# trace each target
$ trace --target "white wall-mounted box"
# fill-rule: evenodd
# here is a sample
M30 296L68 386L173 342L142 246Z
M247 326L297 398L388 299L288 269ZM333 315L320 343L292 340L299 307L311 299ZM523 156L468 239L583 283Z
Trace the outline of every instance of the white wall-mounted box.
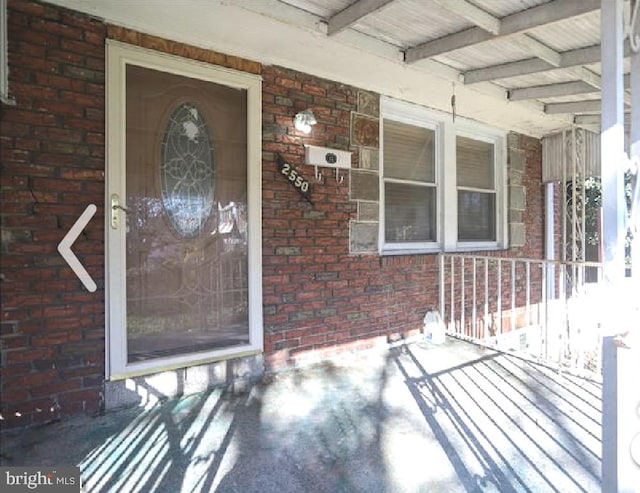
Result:
M306 164L315 166L335 168L345 168L347 169L351 167L351 152L328 148L310 145L305 145L305 160Z

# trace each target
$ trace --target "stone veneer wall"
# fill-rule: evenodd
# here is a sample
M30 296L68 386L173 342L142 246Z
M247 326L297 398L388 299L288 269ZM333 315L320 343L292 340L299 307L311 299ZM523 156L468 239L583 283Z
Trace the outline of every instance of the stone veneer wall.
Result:
M378 249L379 223L379 194L379 169L380 155L379 151L380 99L378 95L358 90L358 97L357 112L352 113L351 126L351 145L358 150L359 158L356 163L356 168L351 171L350 200L357 202L357 214L355 219L350 222L350 251L354 253L376 253Z
M380 108L378 95L358 90L357 112L352 112L351 127L351 146L359 151L359 158L356 163L356 168L351 171L351 180L350 199L357 202L357 216L350 224L350 251L354 253L377 253L379 237L379 161L380 163L379 142ZM507 140L508 192L508 232L510 248L521 248L527 244L527 229L524 215L527 208L527 187L525 181L525 168L527 161L527 150L520 147L520 135L511 132Z
M508 200L509 208L508 212L509 228L509 242L510 246L515 248L522 247L526 244L526 225L524 221L524 214L527 208L527 198L524 180L526 157L526 151L519 148L519 140L518 135L511 133L508 139L508 154L507 158L508 166Z

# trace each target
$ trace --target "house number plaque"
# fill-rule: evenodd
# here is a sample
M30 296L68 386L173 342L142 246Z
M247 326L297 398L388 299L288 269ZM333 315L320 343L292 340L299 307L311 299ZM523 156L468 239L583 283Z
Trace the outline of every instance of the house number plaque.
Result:
M278 154L278 165L281 173L289 182L302 196L306 200L313 205L313 203L310 198L311 191L311 187L308 181L290 164L285 162L283 158Z

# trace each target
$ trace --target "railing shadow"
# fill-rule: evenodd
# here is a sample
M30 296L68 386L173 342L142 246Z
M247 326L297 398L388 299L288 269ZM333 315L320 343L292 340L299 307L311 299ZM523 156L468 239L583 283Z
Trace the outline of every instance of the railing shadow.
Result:
M385 465L382 450L382 427L388 412L382 399L387 379L385 361L372 376L356 381L346 372L329 363L291 372L281 378L277 375L269 382L256 383L241 393L218 388L183 398L167 400L131 416L128 423L79 461L86 492L206 492L211 491L312 492L386 492ZM162 395L147 384L144 389L162 401Z
M140 392L162 401L149 408L108 414L75 429L69 425L51 426L70 436L51 437L39 447L55 459L50 465L79 464L86 492L258 492L263 493L408 492L591 492L600 490L600 407L593 384L560 375L519 358L459 341L451 341L440 347L424 344L402 345L374 357L364 356L342 367L328 362L271 376L242 390L230 386L166 401L158 390L145 383ZM21 465L38 465L36 453L30 460Z
M599 424L580 418L582 428L569 420L578 411L566 404L577 397L547 377L547 383L541 373L536 380L525 381L522 376L512 376L516 369L505 370L506 366L515 364L507 355L498 352L437 372L427 372L413 347L406 346L394 354L394 361L404 377L406 384L432 433L436 437L465 490L470 493L491 490L503 492L515 491L588 492L600 490ZM560 394L564 393L562 400L545 397L545 390L551 387ZM532 387L540 386L541 392L532 391Z
M389 413L382 397L387 383L386 362L370 377L364 372L361 380L328 361L310 368L294 371L293 375L272 382L261 389L259 414L260 429L244 426L238 427L236 438L239 449L253 452L240 455L229 470L224 472L216 490L223 492L231 491L316 492L386 492L385 469L382 439L382 427ZM256 471L249 476L246 471Z

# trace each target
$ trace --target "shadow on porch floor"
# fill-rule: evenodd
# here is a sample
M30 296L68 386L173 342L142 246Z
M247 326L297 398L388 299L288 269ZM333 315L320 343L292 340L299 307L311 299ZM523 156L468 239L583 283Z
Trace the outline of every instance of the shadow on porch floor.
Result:
M99 417L70 420L35 429L21 435L3 437L3 465L81 466L85 491L168 492L402 492L600 492L601 405L599 384L557 373L539 365L451 338L441 347L419 342L379 353L360 354L349 359L276 374L241 395L214 389L204 393L171 400L147 410L126 410Z

